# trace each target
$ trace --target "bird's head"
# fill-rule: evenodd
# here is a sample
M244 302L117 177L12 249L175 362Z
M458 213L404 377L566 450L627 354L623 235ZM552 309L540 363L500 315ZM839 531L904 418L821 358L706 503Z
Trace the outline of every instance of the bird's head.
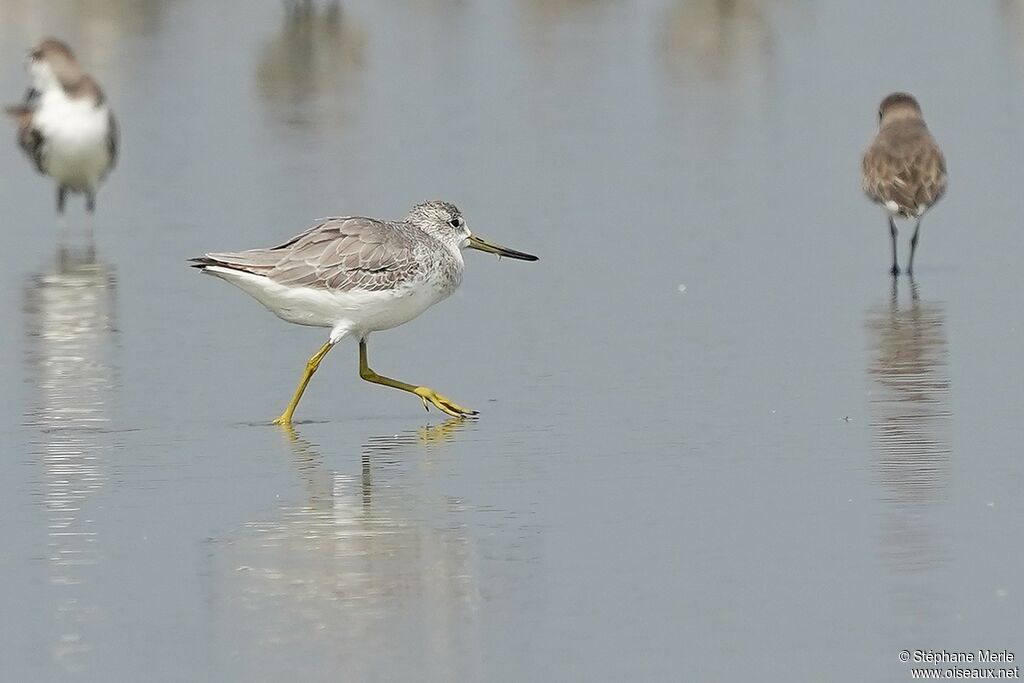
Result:
M895 121L906 120L923 120L922 110L916 98L905 92L894 92L883 99L879 106L878 114L880 128Z
M429 234L444 243L456 248L470 248L519 260L536 261L538 257L495 244L490 243L472 233L459 209L448 201L432 200L415 206L408 214L405 221Z
M47 38L29 52L27 68L33 80L33 88L42 92L54 87L72 88L80 82L85 75L72 51L68 45L62 41L52 38Z

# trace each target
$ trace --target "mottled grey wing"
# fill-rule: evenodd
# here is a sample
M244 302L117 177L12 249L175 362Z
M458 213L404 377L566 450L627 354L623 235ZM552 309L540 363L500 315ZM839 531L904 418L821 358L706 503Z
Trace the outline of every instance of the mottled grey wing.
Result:
M359 290L377 291L389 289L416 278L422 271L413 254L415 242L412 230L406 226L358 217L330 218L274 248L222 253L211 253L196 261L200 266L221 265L268 277L282 284L344 291Z
M363 290L376 291L389 289L415 278L422 270L413 255L414 237L410 229L399 224L383 222L368 218L334 218L298 237L279 250L284 256L268 274L270 278L283 284L324 288L339 291Z

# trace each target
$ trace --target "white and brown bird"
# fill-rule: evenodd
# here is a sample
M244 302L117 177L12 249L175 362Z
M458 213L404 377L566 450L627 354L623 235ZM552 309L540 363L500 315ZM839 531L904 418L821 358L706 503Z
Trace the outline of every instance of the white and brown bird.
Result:
M911 252L907 269L908 274L913 274L913 265L922 216L945 194L947 183L946 163L942 152L926 126L920 105L912 95L901 91L886 96L879 106L879 131L863 156L862 186L864 191L871 200L881 205L889 213L889 224L892 243L892 275L898 275L896 218L914 220L916 224L911 243Z
M50 37L31 50L27 67L33 81L22 104L8 107L6 111L17 123L17 142L33 162L39 172L52 178L57 186L57 212L63 217L68 192L84 194L88 213L94 213L97 189L116 163L119 139L116 119L98 83L84 71L68 45Z

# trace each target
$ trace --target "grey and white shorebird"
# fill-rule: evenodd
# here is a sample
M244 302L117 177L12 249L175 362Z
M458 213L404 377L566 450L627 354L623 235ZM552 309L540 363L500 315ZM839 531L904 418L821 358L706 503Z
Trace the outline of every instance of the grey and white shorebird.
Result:
M68 192L85 194L86 208L91 217L95 209L97 190L117 161L119 136L116 119L100 86L82 67L67 44L49 37L30 52L27 67L33 81L22 104L8 107L6 111L17 124L17 141L39 172L52 178L56 184L56 206L62 222Z
M367 339L371 333L401 326L452 294L461 283L464 266L462 248L470 248L519 260L536 261L538 257L488 242L472 233L458 208L445 201L431 201L415 206L402 221L395 222L363 217L328 218L277 247L234 252L209 253L191 260L193 266L236 285L286 322L330 329L328 341L309 359L292 399L274 424L288 426L307 385L328 352L343 338L354 335L359 341L359 376L366 381L406 391L420 397L426 409L431 404L448 415L459 417L477 414L429 388L381 376L367 365Z
M923 214L942 198L947 186L946 163L942 152L926 126L920 105L912 95L904 92L895 92L883 99L879 107L879 131L863 156L862 188L869 198L883 207L889 213L889 224L892 243L892 276L898 275L896 218L916 221L907 272L912 275L914 259Z

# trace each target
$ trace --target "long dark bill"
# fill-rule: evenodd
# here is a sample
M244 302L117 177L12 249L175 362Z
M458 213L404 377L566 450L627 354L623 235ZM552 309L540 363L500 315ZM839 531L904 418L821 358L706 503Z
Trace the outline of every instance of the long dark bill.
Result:
M537 261L538 257L527 253L518 251L499 245L490 243L475 235L470 235L468 247L474 249L493 254L514 259L528 261Z

